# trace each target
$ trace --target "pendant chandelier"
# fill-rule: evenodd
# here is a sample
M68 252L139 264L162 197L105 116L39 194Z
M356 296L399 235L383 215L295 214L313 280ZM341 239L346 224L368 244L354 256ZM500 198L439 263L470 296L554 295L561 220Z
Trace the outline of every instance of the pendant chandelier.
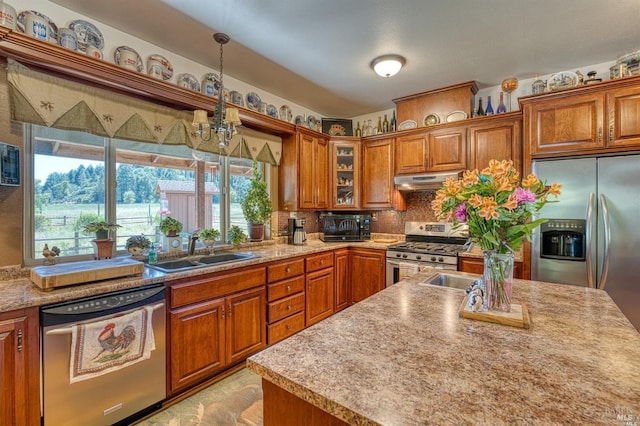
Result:
M235 134L237 134L236 126L242 124L239 117L239 110L236 108L228 107L224 97L223 70L223 46L230 41L229 36L223 33L215 33L213 37L220 47L220 64L219 83L217 104L214 110L214 114L210 122L206 110L194 110L194 119L192 125L197 128L196 132L202 141L206 142L211 140L213 132L221 149L226 148Z

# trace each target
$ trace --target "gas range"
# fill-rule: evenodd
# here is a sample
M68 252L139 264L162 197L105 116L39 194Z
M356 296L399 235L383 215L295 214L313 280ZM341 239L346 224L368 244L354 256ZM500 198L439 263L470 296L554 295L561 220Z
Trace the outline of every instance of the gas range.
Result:
M447 265L449 270L453 265L457 270L457 257L458 253L467 249L468 232L466 228L459 228L454 231L451 223L429 222L406 222L405 227L405 241L388 247L387 252L387 259L395 259L402 262L418 263L422 266L443 266Z

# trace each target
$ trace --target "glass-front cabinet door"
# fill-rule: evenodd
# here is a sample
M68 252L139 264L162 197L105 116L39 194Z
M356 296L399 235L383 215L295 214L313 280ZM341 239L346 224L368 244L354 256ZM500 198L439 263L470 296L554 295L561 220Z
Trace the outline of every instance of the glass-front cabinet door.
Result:
M359 158L359 140L348 140L354 138L332 138L331 143L331 173L332 195L331 210L351 210L359 208L360 163Z

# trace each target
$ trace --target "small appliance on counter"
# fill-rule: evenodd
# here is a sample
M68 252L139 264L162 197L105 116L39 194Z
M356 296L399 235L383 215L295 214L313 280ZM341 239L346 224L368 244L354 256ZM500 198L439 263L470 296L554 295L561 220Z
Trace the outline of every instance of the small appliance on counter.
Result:
M371 239L371 215L343 214L330 214L321 215L322 222L321 227L322 231L321 240L327 242L350 241L365 241Z
M306 219L300 218L302 219L294 218L288 218L288 244L297 245L301 245L305 244L306 240L306 233L304 229L304 225L306 224Z

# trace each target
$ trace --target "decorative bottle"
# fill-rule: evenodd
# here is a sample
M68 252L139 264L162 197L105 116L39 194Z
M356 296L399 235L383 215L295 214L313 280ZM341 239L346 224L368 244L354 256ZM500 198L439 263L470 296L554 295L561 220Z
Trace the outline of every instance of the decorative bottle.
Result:
M379 116L376 130L375 134L381 134L383 131L381 116Z
M389 132L389 122L387 116L387 114L384 114L384 120L382 126L382 131L385 133Z
M477 111L477 116L484 116L485 114L485 110L484 112L483 106L482 97L480 97Z
M507 111L506 105L505 105L503 97L503 92L500 92L499 97L500 95L500 101L498 106L497 111L498 114L502 113L506 113Z
M364 136L371 136L373 133L373 129L371 124L371 120L369 119L364 129Z
M395 130L396 132L396 115L395 110L393 110L391 122L390 127L390 131L394 132Z
M154 243L152 241L149 251L148 256L148 260L149 264L153 264L157 263L157 251Z
M487 96L487 104L485 112L485 115L493 115L494 113L494 111L491 104L491 96Z
M355 135L356 137L360 137L362 136L362 132L361 130L359 121L358 120L357 126L355 131Z

